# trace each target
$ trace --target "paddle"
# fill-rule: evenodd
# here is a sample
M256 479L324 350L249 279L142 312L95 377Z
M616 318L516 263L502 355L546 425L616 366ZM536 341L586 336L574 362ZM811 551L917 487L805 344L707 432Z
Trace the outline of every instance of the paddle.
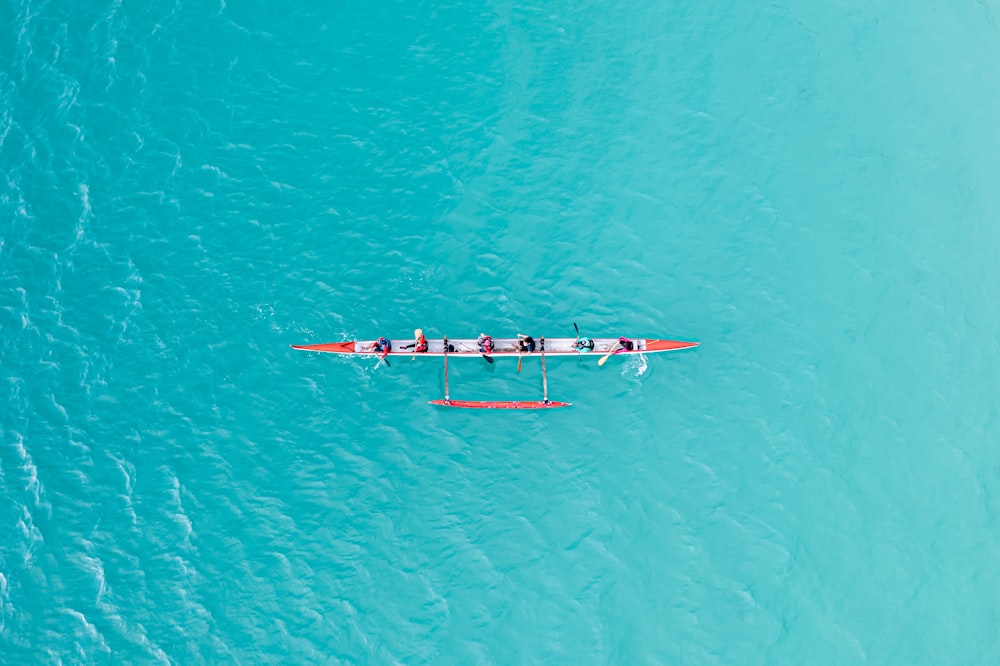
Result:
M518 341L517 345L518 349L518 362L517 371L520 373L522 370L522 362L523 358L522 349L520 342L521 336L518 336Z
M607 354L598 361L598 365L602 367L606 362L611 355L620 348L624 348L619 341L609 350Z

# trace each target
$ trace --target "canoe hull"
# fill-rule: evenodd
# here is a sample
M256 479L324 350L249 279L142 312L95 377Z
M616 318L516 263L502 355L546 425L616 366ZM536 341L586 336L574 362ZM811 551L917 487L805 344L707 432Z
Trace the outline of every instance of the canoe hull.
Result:
M618 338L594 338L595 346L594 351L581 353L572 346L576 338L545 338L545 352L547 357L603 355L612 350L618 343ZM373 351L374 341L349 341L308 345L292 345L292 348L299 350L357 356L369 356L377 354ZM652 339L633 339L636 348L631 351L621 351L616 354L658 353L688 349L698 346L700 342ZM428 348L427 352L413 353L411 349L403 349L403 345L412 345L413 340L391 340L392 350L388 356L443 357L443 339L428 339ZM454 349L448 353L449 357L464 358L482 358L474 339L452 339L448 342ZM495 357L517 357L516 339L494 338L495 350L490 356ZM532 354L523 354L523 356L538 356L540 351L536 338L536 351Z

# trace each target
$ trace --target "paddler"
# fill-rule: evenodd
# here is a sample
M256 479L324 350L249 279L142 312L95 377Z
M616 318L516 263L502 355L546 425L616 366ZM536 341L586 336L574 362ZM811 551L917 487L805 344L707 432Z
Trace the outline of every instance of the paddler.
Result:
M533 353L535 350L535 340L529 335L517 334L517 351L525 353Z
M372 352L381 353L381 359L385 361L385 358L391 350L391 343L386 337L381 337L375 341Z
M594 350L595 343L591 338L585 337L581 337L580 331L575 322L573 323L575 331L576 329L577 336L573 344L573 349L579 353L587 353Z
M402 349L413 349L414 353L419 353L426 352L428 348L428 344L421 329L415 329L414 332L415 343L402 346Z
M615 355L627 351L633 351L635 344L630 340L622 336L618 340L611 348L606 355L599 359L598 364L599 366L603 366L611 355Z
M618 343L618 348L613 352L616 354L626 351L632 351L634 348L634 344L631 340L624 337L620 337Z
M477 339L477 346L480 352L485 355L492 354L494 350L493 338L482 332Z

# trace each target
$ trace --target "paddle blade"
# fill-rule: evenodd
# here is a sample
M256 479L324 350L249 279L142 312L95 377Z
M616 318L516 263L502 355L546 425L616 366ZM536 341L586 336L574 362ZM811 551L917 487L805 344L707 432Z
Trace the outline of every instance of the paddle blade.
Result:
M611 348L605 356L601 358L598 362L599 366L603 366L611 355L612 355L618 350L623 348L619 342Z
M521 373L522 368L522 364L523 356L519 354L517 371Z
M483 353L483 357L489 364L493 364L494 362L493 358L484 354Z

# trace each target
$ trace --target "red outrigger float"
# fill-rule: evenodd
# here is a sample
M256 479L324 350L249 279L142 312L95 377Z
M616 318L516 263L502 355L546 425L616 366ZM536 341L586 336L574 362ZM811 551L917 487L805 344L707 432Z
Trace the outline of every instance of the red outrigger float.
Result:
M595 353L604 353L598 364L603 366L610 356L620 354L636 354L665 352L698 347L698 342L652 339L630 339L631 349L623 348L619 338L592 338L592 348L581 349L576 343L580 338L558 338L549 340L547 350L545 337L540 337L538 352L519 351L517 339L494 339L492 352L486 353L480 350L477 339L458 339L450 341L445 337L440 340L427 340L427 351L415 352L405 349L413 346L411 340L391 340L391 352L376 351L376 341L353 341L307 345L292 345L293 349L356 356L381 356L385 362L385 356L444 357L445 396L443 400L430 400L430 404L441 406L477 409L542 409L571 406L571 403L548 400L545 356L582 356ZM493 357L523 357L537 355L541 357L543 388L543 397L541 401L475 401L450 399L448 379L448 360L454 356L472 358L485 357L491 364Z

